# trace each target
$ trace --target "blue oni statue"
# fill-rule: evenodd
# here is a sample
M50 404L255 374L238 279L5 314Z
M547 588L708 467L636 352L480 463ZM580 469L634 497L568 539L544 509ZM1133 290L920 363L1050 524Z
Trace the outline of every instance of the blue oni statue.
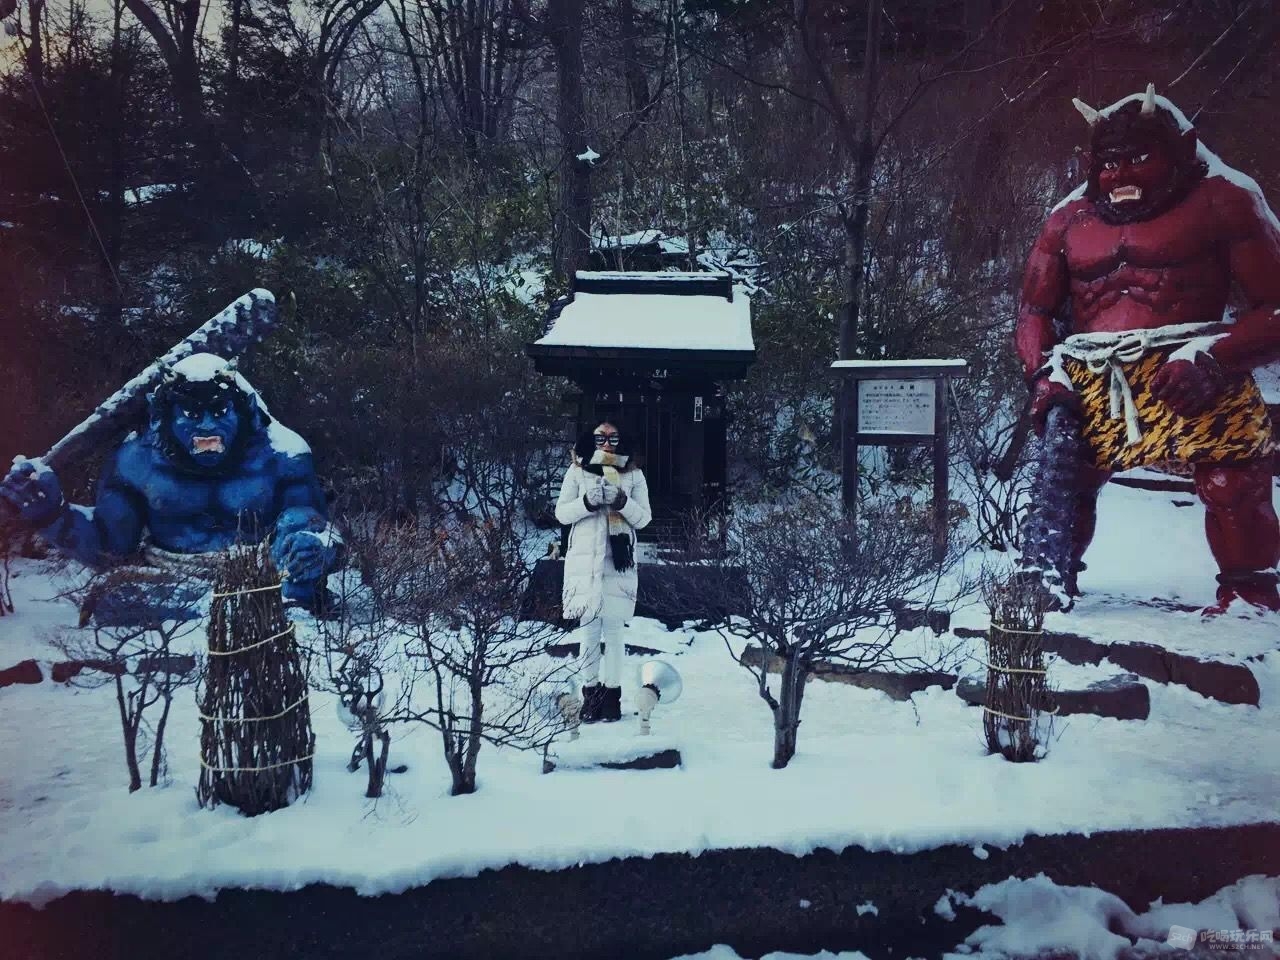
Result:
M158 554L188 558L270 538L273 562L284 575L284 598L314 610L324 605L326 577L341 562L342 540L327 518L325 502L315 474L310 449L302 438L273 419L251 385L226 361L211 354L194 354L175 364L149 398L149 423L144 432L131 434L112 456L98 484L93 508L65 502L57 475L40 461L19 459L0 485L0 495L14 507L22 523L34 528L60 552L93 567L107 567L141 552L148 561Z

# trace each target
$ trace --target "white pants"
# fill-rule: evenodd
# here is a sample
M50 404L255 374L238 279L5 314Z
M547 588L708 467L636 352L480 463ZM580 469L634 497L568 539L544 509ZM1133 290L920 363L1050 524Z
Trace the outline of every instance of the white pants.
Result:
M585 686L598 681L609 687L620 687L622 683L625 656L624 619L601 615L582 625L579 635L580 648L578 682ZM600 650L603 643L603 656Z

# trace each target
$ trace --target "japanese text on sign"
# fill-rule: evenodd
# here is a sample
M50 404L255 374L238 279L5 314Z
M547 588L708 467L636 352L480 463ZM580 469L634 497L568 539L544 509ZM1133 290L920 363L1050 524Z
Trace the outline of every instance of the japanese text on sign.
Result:
M935 431L935 386L933 380L898 380L878 379L858 381L858 407L857 432L866 434L933 435Z

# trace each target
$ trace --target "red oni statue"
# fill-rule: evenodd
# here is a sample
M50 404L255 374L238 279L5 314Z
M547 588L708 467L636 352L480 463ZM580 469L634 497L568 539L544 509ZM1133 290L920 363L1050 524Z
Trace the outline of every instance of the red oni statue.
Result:
M1216 613L1236 599L1280 611L1275 567L1280 560L1280 530L1272 500L1274 442L1271 421L1250 370L1280 358L1280 226L1254 181L1229 168L1203 146L1180 110L1149 88L1100 112L1075 100L1091 131L1087 182L1052 212L1031 252L1025 271L1014 342L1031 392L1033 421L1042 435L1049 409L1061 404L1078 414L1084 462L1075 467L1071 586L1094 530L1098 490L1115 471L1166 464L1189 466L1206 512L1207 541L1219 567Z

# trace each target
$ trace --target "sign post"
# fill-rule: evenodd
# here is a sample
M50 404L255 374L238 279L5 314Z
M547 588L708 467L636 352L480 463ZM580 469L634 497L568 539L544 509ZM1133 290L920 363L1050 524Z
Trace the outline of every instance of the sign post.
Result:
M934 554L939 563L947 553L947 512L949 481L949 386L951 379L967 377L967 362L960 359L932 360L844 360L831 365L843 378L842 389L848 392L845 421L841 426L842 446L842 498L849 516L856 515L858 450L861 445L889 446L933 444L933 479Z

